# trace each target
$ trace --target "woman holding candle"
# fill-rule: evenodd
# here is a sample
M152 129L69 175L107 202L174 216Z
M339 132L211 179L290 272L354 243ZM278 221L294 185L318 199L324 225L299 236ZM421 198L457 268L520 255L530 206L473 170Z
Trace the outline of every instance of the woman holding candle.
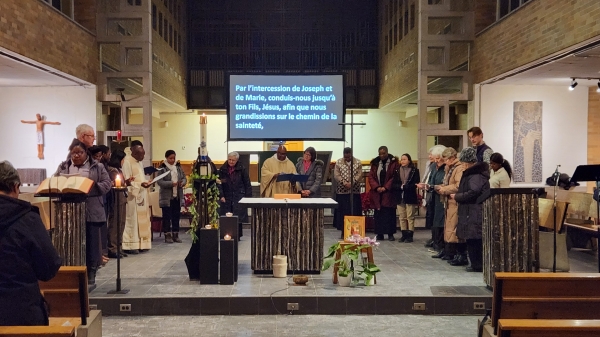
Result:
M160 186L159 199L159 205L162 209L163 219L162 229L164 233L166 243L171 243L175 242L180 243L182 242L179 236L179 224L181 213L181 207L184 206L183 188L187 183L186 175L181 167L179 162L176 162L176 153L172 149L165 152L165 159L159 168L164 172L171 172L156 183Z
M127 198L124 196L122 191L111 190L109 199L112 201L108 206L108 256L116 259L118 250L117 247L122 241L123 233L125 226L126 208ZM122 150L116 150L112 152L111 157L108 163L108 172L110 177L114 182L115 187L119 188L124 188L130 184L130 180L123 180L122 165L125 154ZM121 252L121 257L127 256L125 253ZM118 208L119 217L117 220L117 209ZM120 228L117 228L117 221Z

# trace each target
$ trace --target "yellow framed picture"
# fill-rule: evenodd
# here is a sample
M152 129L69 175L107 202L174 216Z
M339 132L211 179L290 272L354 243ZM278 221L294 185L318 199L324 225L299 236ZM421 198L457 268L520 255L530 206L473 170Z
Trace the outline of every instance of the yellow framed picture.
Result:
M362 238L366 235L365 228L365 216L344 216L344 239L355 234L359 234Z

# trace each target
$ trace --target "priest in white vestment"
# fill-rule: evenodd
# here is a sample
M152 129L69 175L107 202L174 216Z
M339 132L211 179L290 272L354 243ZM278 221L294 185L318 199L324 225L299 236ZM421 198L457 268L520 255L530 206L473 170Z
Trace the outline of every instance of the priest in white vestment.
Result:
M295 166L287 157L287 150L284 146L280 146L274 156L265 160L261 169L261 173L260 196L266 198L272 198L276 194L288 194L297 192L295 184L293 184L289 181L276 182L277 178L280 174L297 174Z
M125 252L129 254L136 254L139 252L144 252L151 248L151 237L152 239L149 205L149 197L147 188L151 185L146 180L142 163L145 153L143 146L135 144L130 148L125 149L126 156L122 168L124 178L128 186L128 193L126 209L126 221L124 230L122 247Z

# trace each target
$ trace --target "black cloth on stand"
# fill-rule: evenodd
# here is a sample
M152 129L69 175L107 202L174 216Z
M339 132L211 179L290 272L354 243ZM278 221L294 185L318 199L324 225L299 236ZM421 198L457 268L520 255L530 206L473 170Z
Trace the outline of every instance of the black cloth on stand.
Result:
M339 194L336 196L336 200L338 203L338 207L334 213L334 226L339 230L343 230L344 226L344 216L362 216L362 208L361 199L359 194L352 194L353 202L353 211L351 215L350 203L351 195L349 194Z

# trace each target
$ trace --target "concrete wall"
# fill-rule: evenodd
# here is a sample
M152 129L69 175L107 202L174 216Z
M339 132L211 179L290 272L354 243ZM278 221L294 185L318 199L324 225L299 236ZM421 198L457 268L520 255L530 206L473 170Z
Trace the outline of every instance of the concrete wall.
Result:
M542 130L542 176L544 180L554 172L557 165L561 165L560 171L572 175L578 165L585 165L588 161L588 90L569 91L563 86L485 85L481 87L480 104L475 104L480 120L479 125L483 129L485 142L512 164L513 160L513 101L543 101Z
M75 136L75 130L77 125L85 123L95 127L97 108L95 87L86 88L76 86L72 87L3 87L0 91L0 145L0 160L9 160L16 168L46 168L48 176L54 173L59 165L66 157L68 153L68 147ZM31 124L22 124L21 120L35 120L36 113L46 116L48 121L58 122L62 125L45 125L45 160L37 159L37 143L36 126Z
M180 12L175 20L175 14L164 5L164 1L155 0L151 3L157 8L157 22L158 20L158 12L172 25L174 30L182 37L180 39L183 46L180 54L174 50L164 38L159 35L158 27L152 30L152 48L153 56L152 69L153 91L163 96L181 106L187 108L185 83L187 72L186 73L185 54L187 51L187 42L185 16L185 2L178 0L174 2L179 4Z
M477 36L474 45L471 62L474 75L474 83L478 83L544 57L560 51L581 42L600 35L600 1L552 1L532 0L490 28Z
M66 73L95 84L99 67L98 58L98 49L94 35L63 15L45 2L38 0L1 0L0 5L0 46Z

